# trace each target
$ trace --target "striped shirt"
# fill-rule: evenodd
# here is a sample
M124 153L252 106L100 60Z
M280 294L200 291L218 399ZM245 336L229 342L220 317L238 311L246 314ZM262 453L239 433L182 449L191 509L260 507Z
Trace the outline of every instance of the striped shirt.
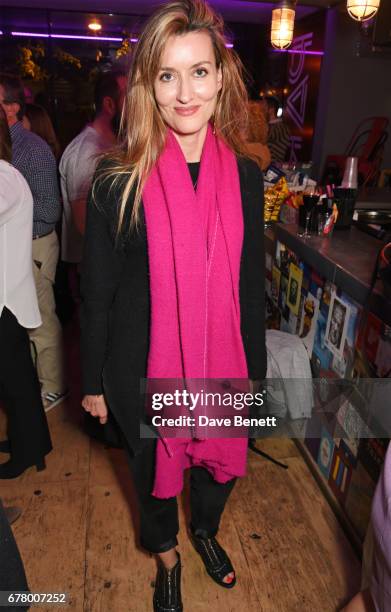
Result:
M33 196L33 234L34 238L50 233L55 227L61 213L61 207L57 174L56 160L48 144L37 135L25 129L20 121L10 127L12 146L12 164L23 175L29 186Z
M269 124L268 144L271 154L272 162L281 162L285 161L286 155L287 153L291 135L288 127L281 119L277 119Z

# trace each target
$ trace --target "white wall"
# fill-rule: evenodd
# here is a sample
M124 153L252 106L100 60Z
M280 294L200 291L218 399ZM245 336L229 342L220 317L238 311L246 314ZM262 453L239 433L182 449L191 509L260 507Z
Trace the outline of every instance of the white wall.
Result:
M390 121L388 142L387 142L383 167L391 168L391 57L389 53L371 53L363 57L358 54L363 52L362 35L357 24L346 14L336 8L328 11L325 40L325 53L322 67L317 114L313 144L313 153L312 157L316 171L320 177L326 155L343 153L358 123L367 116L387 116Z

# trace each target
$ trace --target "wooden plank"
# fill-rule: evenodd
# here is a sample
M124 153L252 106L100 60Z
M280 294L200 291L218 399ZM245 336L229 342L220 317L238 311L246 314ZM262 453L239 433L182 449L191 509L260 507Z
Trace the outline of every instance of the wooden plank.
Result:
M136 535L138 518L137 507L126 457L123 451L108 448L87 438L80 429L81 412L76 404L69 406L64 403L48 414L55 447L48 459L48 469L38 474L32 468L18 479L0 482L0 494L6 503L20 505L24 513L14 529L26 566L31 588L35 590L65 589L73 594L70 609L80 612L151 612L156 560L138 548ZM256 441L258 448L289 464L289 470L284 470L249 452L248 476L238 482L231 496L222 520L219 539L230 555L238 576L238 585L231 591L222 589L208 577L201 561L189 542L186 531L189 516L187 489L179 501L180 534L179 543L183 566L182 590L185 608L194 612L207 609L211 612L307 612L333 610L359 587L360 566L336 518L292 441L287 439L270 438Z
M190 519L188 512L187 495L187 489L182 496L179 507L180 529L179 539L183 565L183 593L184 601L191 602L191 608L194 602L201 603L210 610L225 610L229 609L238 610L246 610L259 609L259 601L257 593L248 570L247 560L243 552L236 528L228 509L228 505L223 515L218 536L218 540L230 556L237 575L237 585L231 590L227 590L214 583L207 573L201 559L189 541L186 528Z
M12 482L7 498L7 504L20 506L24 512L12 527L24 564L29 586L32 592L67 592L70 596L70 602L66 609L79 612L83 609L84 591L84 560L87 509L87 497L85 483L72 481L59 483L25 484L22 489L18 483ZM53 612L53 606L39 606L40 612Z
M66 400L60 405L54 407L48 414L48 422L52 440L53 450L47 455L46 460L47 469L39 472L33 467L27 470L17 479L21 487L31 482L38 484L43 483L87 479L89 472L90 441L81 428L79 411L69 405ZM7 489L7 481L0 480L0 496ZM5 454L0 454L1 461L7 461L9 456Z
M90 485L111 485L113 481L120 480L127 484L131 478L130 471L125 451L121 449L110 448L97 441L91 440L90 471Z
M293 440L289 438L277 438L271 437L256 440L256 447L263 452L268 454L275 459L284 461L283 460L290 457L298 457L300 454Z
M127 500L118 482L112 482L111 485L93 485L89 492L89 516L86 551L85 602L84 611L97 612L137 610L149 612L153 592L151 583L155 576L156 568L154 560L136 547L135 533Z
M359 587L360 566L336 519L300 458L288 458L289 470L285 470L266 462L258 462L255 456L249 460L249 477L240 481L234 490L229 508L235 522L248 563L250 573L257 589L264 612L311 612L315 610L332 610ZM251 538L255 534L259 539Z
M108 451L96 445L91 454L91 472L96 472L95 480L103 478L105 484L96 484L90 479L89 518L86 557L87 564L85 609L92 612L114 610L150 611L153 592L151 585L156 575L156 561L138 548L135 528L136 504L126 463L122 464L119 480L113 480L111 460L114 454L122 462L121 451ZM238 584L232 591L224 590L213 582L206 573L202 562L190 543L186 530L189 519L185 514L187 495L186 491L179 501L179 513L180 531L178 537L182 563L182 593L184 602L191 602L191 608L216 610L259 610L259 600L253 584L235 527L228 514L224 514L219 537L220 541L231 555L239 578Z

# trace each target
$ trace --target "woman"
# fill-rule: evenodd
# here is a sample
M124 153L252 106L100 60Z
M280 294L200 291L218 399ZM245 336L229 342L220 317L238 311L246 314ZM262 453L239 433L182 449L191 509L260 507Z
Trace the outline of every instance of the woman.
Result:
M9 163L11 159L11 141L4 110L0 107L0 275L2 281L0 285L0 395L4 401L7 417L7 427L8 439L0 442L0 451L12 454L10 460L0 465L0 478L4 479L17 477L29 467L35 465L39 471L45 468L44 456L52 449L46 417L42 403L39 382L33 365L27 328L39 327L41 321L33 277L32 262L32 239L33 201L30 189L21 174Z
M50 117L47 111L40 105L27 103L25 109L25 114L23 118L23 124L25 128L33 132L42 138L50 146L57 161L59 161L61 154L61 148L59 143Z
M201 0L180 0L161 7L151 16L138 42L129 79L122 124L123 140L119 150L99 166L88 207L82 278L82 345L84 408L104 424L108 419L108 409L122 432L139 501L141 545L159 558L154 597L154 612L182 610L180 587L181 560L177 551L178 516L176 496L182 488L184 468L191 467L191 540L212 579L225 588L233 587L237 578L227 554L216 540L221 514L238 476L245 475L247 440L152 440L139 437L144 411L140 394L140 379L214 379L218 378L263 379L266 369L264 314L263 190L261 173L256 163L241 156L246 149L242 138L247 102L238 59L225 45L222 20Z

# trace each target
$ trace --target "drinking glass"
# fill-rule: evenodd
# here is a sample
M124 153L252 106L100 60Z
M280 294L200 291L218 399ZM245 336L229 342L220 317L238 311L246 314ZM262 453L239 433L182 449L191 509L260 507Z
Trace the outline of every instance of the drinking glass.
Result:
M313 211L319 200L319 195L314 192L310 193L304 193L302 197L303 197L303 204L305 215L305 227L304 232L299 232L298 235L304 238L309 238L311 234L310 231L310 224Z

